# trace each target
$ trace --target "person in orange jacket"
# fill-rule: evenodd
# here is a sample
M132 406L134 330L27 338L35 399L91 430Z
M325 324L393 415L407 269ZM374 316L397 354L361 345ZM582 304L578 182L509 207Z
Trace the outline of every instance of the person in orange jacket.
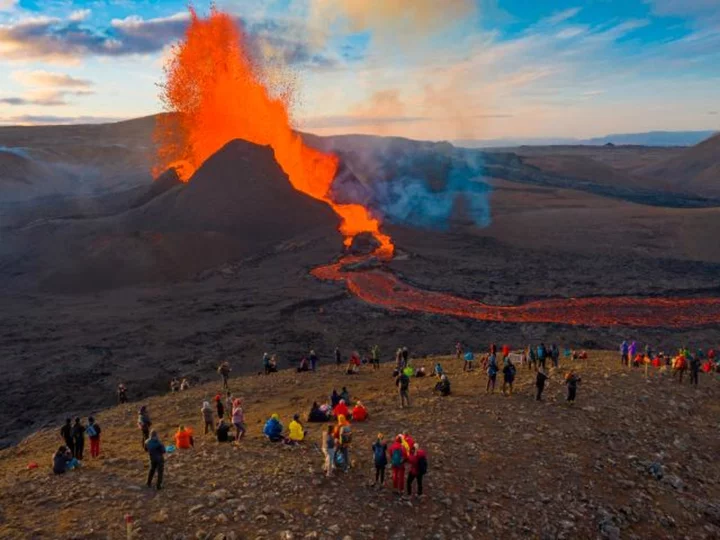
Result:
M191 428L185 428L184 426L180 425L175 435L175 444L177 448L182 449L189 449L194 446L193 432Z
M350 417L348 408L345 400L341 399L337 406L333 409L333 413L336 418L338 418L342 416L346 417Z
M368 414L367 410L362 403L358 401L352 411L352 420L355 422L360 422L364 421L368 418Z
M403 443L403 439L402 435L397 435L394 443L390 446L389 450L393 484L393 488L400 496L404 491L405 485L405 463L407 462L408 454L406 449Z

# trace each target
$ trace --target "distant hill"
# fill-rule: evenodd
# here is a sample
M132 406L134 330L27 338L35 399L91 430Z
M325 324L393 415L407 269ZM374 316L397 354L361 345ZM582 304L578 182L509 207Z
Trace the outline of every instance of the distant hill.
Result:
M617 145L664 146L693 146L714 135L718 131L708 130L701 131L657 131L641 133L619 134L613 134L600 137L587 139L565 138L510 138L479 140L456 140L452 143L462 147L473 148L494 148L528 146L575 145L589 145L598 146L610 143Z
M651 165L639 172L647 176L671 182L679 189L708 196L720 196L720 133L709 139L685 151L679 155L668 160Z

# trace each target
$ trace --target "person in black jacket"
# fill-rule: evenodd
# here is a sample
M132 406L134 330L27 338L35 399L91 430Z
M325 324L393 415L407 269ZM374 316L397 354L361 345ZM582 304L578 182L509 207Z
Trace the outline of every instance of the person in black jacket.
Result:
M81 419L79 417L75 417L75 422L73 426L72 433L75 451L75 457L79 460L83 460L83 455L85 439L85 426L81 423Z
M60 431L60 434L64 441L67 448L71 454L74 454L74 447L73 430L71 418L67 418L65 422Z
M69 449L65 446L60 446L57 452L53 456L53 474L64 474L67 470L68 465L72 459L72 455Z
M540 368L537 373L536 378L536 400L541 402L543 392L545 388L546 380L547 382L548 377L543 368Z
M148 453L150 462L150 469L148 474L147 483L148 488L152 487L152 481L156 471L157 471L157 480L156 487L159 491L162 486L164 467L164 455L166 451L165 447L159 439L157 432L154 429L150 434L150 438L144 443Z

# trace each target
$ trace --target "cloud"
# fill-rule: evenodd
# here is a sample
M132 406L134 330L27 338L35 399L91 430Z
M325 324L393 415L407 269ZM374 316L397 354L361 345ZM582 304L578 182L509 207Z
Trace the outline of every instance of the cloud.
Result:
M665 16L694 16L708 14L720 14L720 5L717 0L647 0L645 1L653 6L653 12L658 15Z
M378 128L379 126L395 124L409 124L429 121L429 119L424 117L388 116L376 117L372 117L356 115L333 115L306 119L302 124L303 129L347 128L362 127Z
M18 82L26 86L68 88L77 88L88 89L93 86L93 82L89 80L76 78L66 74L57 73L39 70L33 71L17 71L12 73L11 77Z
M78 22L83 21L89 18L91 14L91 9L80 9L82 10L77 10L73 12L69 15L68 20L74 22Z
M18 4L19 0L0 0L0 12L6 12L13 11Z
M571 39L577 37L586 33L588 29L586 26L572 26L559 31L554 35L559 39Z
M69 95L75 97L90 95L94 92L85 90L73 91L67 91L63 90L59 91L53 90L35 91L31 92L25 97L11 96L13 97L0 97L0 103L13 106L62 106L68 103L66 99Z
M64 116L27 114L18 116L0 117L0 124L11 125L50 125L61 124L65 125L76 124L96 124L118 122L127 118L96 116Z
M709 111L708 114L709 115L713 116L716 115L720 114L720 113L717 112L719 111Z
M541 23L545 23L551 25L557 25L566 21L573 18L579 14L582 8L576 7L561 11L546 18L541 21Z
M394 40L400 37L408 37L435 32L454 25L473 16L476 11L476 1L470 0L311 0L310 6L311 20L318 27L327 26L330 22L339 21L345 22L351 32L372 32L377 36Z

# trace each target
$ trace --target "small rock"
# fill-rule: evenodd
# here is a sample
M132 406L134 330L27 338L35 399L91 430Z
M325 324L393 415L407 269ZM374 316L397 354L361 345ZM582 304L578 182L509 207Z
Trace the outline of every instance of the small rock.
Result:
M217 515L215 519L216 521L217 522L221 524L226 524L229 522L229 518L223 513L221 513Z
M337 524L335 524L327 528L329 531L335 534L339 534L341 529L341 527Z
M204 509L205 507L205 505L200 504L190 508L188 512L191 516L192 515Z
M293 540L294 536L293 532L289 530L285 530L280 533L280 536L281 540Z

